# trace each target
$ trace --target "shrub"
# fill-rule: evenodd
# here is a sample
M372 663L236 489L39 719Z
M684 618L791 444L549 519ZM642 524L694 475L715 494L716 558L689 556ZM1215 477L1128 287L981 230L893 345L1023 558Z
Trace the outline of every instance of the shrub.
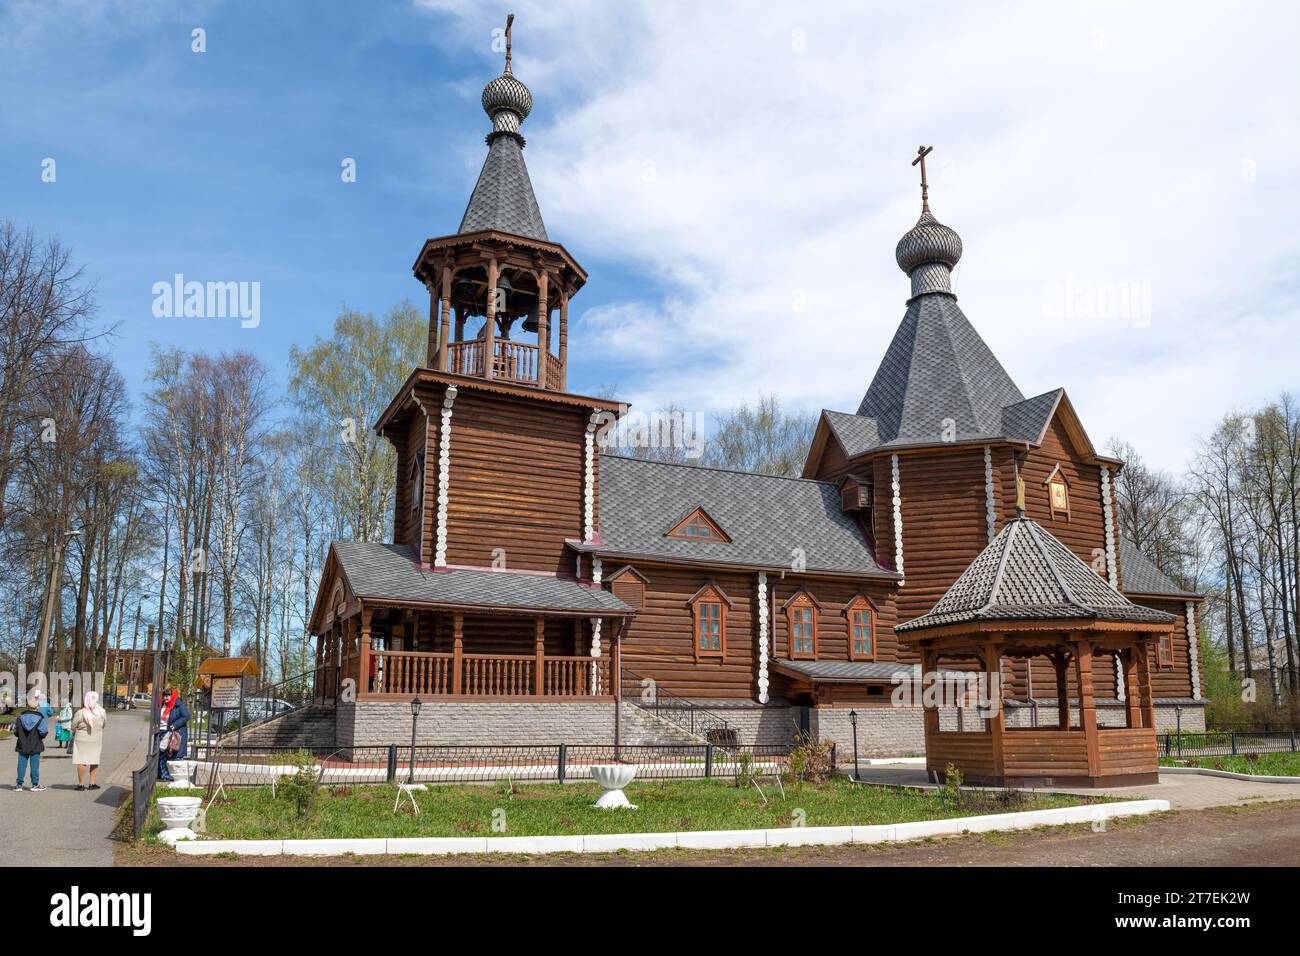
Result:
M301 817L305 816L316 786L317 776L316 760L313 754L306 750L299 750L287 756L286 763L295 768L294 772L281 777L277 783L277 794L281 799L285 799L294 805L297 816Z
M801 733L796 737L797 743L790 756L790 771L794 778L806 782L817 784L827 782L833 775L835 770L833 754L834 748L832 741L815 742L808 734Z
M965 779L960 771L953 763L948 763L945 772L945 780L943 785L936 790L937 795L944 799L950 799L956 802L960 802L962 795L961 788Z
M734 785L738 788L748 788L756 782L756 775L754 769L754 759L752 754L746 751L741 751L736 755Z

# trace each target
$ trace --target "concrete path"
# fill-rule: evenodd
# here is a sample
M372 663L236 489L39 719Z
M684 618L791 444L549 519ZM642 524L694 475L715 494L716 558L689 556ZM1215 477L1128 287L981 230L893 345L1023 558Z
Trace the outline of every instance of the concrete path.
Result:
M41 784L49 789L42 793L14 792L17 757L12 739L0 741L0 843L7 863L22 865L77 866L108 866L113 864L113 844L110 839L121 803L130 796L131 772L143 765L148 741L148 714L139 712L110 711L101 756L102 762L97 780L102 790L76 792L76 773L69 751L54 749L52 729L41 762Z
M1145 786L1092 789L1055 788L1054 792L1089 794L1101 793L1125 799L1163 799L1169 801L1173 810L1245 805L1258 802L1280 800L1300 800L1300 784L1260 783L1194 774L1179 774L1161 773L1159 784ZM860 778L864 783L906 787L933 788L923 767L912 765L861 766Z

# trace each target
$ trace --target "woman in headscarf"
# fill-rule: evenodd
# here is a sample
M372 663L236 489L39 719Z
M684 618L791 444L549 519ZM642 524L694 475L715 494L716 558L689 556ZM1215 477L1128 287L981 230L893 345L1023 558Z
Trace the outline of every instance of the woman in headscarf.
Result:
M84 696L82 708L76 712L72 721L73 739L72 756L78 779L77 791L101 789L95 780L100 760L104 730L106 723L106 712L99 703L99 694L94 691L87 691Z
M186 704L174 687L167 687L164 692L160 718L162 736L159 749L159 777L164 780L173 779L166 763L171 759L184 760L188 752L188 725L191 715Z
M56 749L65 749L70 745L72 738L71 724L74 716L74 709L70 700L65 698L59 710L56 725Z

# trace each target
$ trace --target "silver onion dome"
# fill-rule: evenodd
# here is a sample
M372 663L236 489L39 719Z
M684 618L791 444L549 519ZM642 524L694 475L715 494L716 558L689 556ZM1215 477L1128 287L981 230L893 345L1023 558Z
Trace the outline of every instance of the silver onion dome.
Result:
M945 265L950 270L956 266L962 255L962 243L958 234L951 228L942 224L928 211L923 212L917 223L899 241L896 248L896 259L900 268L909 275L919 266L934 263Z
M508 70L489 82L483 90L481 102L484 110L493 121L493 133L507 133L518 135L520 125L532 110L532 98L530 90Z
M912 296L935 292L951 294L951 272L962 256L962 241L953 229L940 223L926 207L917 223L900 240L896 248L896 260L900 268L911 278Z

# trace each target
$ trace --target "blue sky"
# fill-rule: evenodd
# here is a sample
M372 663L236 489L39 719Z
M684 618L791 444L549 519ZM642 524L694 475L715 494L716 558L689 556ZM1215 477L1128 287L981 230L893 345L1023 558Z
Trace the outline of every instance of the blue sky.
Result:
M590 391L612 384L642 409L670 401L708 413L773 390L794 407L854 409L902 315L908 282L893 263L893 245L919 212L912 157L919 142L932 143L932 208L966 243L955 283L961 305L1027 396L1065 385L1096 443L1122 434L1163 467L1177 468L1222 413L1296 387L1300 245L1300 105L1290 46L1299 15L1285 4L1118 3L941 5L779 4L757 17L751 3L545 3L514 2L516 73L535 94L525 154L548 229L592 274L573 308L571 388ZM455 231L484 154L480 88L501 69L491 39L507 8L453 0L358 3L16 2L0 5L0 215L62 237L98 285L102 319L120 323L112 354L138 393L150 343L256 352L282 377L288 348L326 334L341 305L379 313L404 298L428 308L409 268L424 238ZM151 287L179 272L194 280L261 282L261 326L242 330L236 320L154 318ZM1089 308L1092 299L1127 295L1116 315ZM340 181L343 158L356 158L358 182ZM206 30L207 53L191 52L193 28ZM57 161L57 182L41 182L44 158Z

